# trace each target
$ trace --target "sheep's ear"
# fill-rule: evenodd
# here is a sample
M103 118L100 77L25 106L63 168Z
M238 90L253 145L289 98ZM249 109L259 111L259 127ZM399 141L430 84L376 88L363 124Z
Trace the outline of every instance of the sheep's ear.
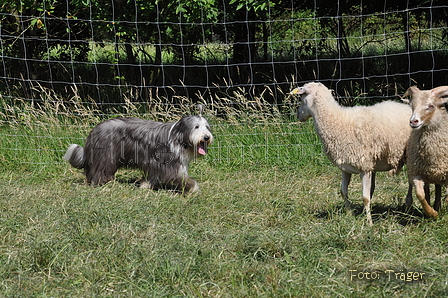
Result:
M443 106L447 112L448 110L448 96L446 95L441 97L440 98L441 102L440 106Z
M412 100L412 96L416 93L420 92L419 88L415 86L410 86L412 87L409 87L403 96L402 101L406 103L410 103ZM410 97L410 99L406 99L405 97Z
M443 102L448 102L448 86L439 86L441 87L437 87L431 90L431 95L435 97L444 99Z
M300 95L305 93L305 88L304 86L302 87L298 87L294 89L290 92L290 94L295 95Z
M301 87L296 88L290 92L290 94L297 95L309 94L317 92L317 88L322 86L326 88L325 86L324 86L320 83L311 82L306 84Z
M289 93L290 95L294 95L298 94L299 90L298 91L299 87L298 87L294 89L290 92Z

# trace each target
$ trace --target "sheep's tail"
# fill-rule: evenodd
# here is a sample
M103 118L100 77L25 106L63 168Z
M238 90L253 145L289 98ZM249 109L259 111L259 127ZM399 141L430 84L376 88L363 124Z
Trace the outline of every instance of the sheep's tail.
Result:
M396 176L400 174L402 169L403 169L403 167L404 163L401 163L398 165L399 166L388 171L389 176Z
M78 169L80 169L84 168L85 163L84 148L76 144L71 144L68 148L64 156L63 155L63 160L67 161L74 167Z
M401 171L401 169L393 169L388 171L389 176L397 176Z

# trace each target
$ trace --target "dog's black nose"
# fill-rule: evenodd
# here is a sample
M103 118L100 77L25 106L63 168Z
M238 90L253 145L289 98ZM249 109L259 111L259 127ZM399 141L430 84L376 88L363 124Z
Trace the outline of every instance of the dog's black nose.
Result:
M204 135L204 141L208 141L210 138L210 136L208 135Z

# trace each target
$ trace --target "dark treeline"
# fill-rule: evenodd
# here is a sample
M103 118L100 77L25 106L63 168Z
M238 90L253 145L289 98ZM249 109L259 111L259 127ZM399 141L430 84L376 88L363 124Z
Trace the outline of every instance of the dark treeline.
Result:
M363 93L372 97L391 96L413 84L426 88L447 84L447 60L448 7L442 0L360 1L294 1L230 0L161 1L127 0L24 1L4 0L0 8L0 32L2 56L0 71L0 91L2 95L30 99L40 98L35 89L36 85L51 88L61 94L73 92L74 87L83 98L89 98L102 103L123 103L123 94L128 94L138 101L149 101L155 93L170 98L174 95L189 95L195 102L199 93L206 99L216 94L227 97L236 89L244 90L249 96L258 96L268 85L274 92L265 94L271 102L281 102L282 98L275 93L278 87L286 93L293 83L314 80L323 81L341 95L348 94L354 96Z

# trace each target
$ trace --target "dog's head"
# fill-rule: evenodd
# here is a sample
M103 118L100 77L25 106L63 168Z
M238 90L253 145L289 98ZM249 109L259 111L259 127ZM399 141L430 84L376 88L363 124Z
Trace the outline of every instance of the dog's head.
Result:
M208 146L212 144L213 140L213 137L210 126L208 122L204 117L200 116L186 116L176 122L173 128L172 132L178 136L182 139L181 143L193 151L192 153L202 155L206 155L207 153Z

